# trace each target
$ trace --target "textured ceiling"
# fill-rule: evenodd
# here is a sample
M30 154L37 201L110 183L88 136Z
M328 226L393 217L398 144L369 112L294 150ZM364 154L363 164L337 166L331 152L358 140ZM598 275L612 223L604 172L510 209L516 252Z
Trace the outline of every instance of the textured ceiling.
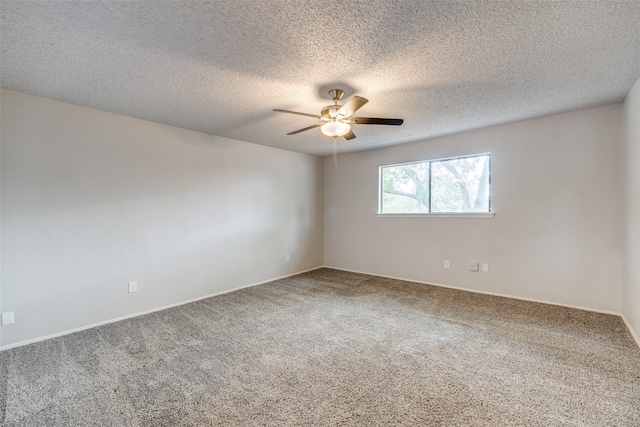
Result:
M622 101L640 75L640 1L425 1L355 0L287 1L283 0L78 2L2 1L0 82L3 88L194 130L310 154L325 155L331 153L331 140L315 129L292 136L285 133L316 123L313 118L272 112L273 107L317 114L322 107L331 103L325 91L334 87L346 90L345 99L356 93L371 100L358 112L358 116L404 118L402 127L355 125L356 140L339 142L340 152L360 150L411 141L555 113Z

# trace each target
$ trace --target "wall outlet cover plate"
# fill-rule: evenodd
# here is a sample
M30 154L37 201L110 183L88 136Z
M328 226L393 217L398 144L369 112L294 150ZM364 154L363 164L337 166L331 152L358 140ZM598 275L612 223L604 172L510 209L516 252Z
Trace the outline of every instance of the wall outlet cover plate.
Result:
M12 311L10 312L8 312L2 313L1 317L2 325L14 324L14 312Z

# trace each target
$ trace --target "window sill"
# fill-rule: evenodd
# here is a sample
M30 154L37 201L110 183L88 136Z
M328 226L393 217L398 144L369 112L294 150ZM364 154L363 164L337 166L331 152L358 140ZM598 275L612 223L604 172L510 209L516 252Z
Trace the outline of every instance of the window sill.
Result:
M434 213L412 214L377 214L377 217L395 217L393 218L402 217L427 217L450 218L493 218L495 215L494 211L490 213Z

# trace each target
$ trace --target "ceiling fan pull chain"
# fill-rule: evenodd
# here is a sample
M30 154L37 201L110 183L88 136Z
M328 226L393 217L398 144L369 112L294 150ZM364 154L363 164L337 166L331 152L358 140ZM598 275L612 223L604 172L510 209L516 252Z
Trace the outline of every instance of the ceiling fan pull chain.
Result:
M332 139L333 139L333 161L335 169L337 169L337 137L334 136Z

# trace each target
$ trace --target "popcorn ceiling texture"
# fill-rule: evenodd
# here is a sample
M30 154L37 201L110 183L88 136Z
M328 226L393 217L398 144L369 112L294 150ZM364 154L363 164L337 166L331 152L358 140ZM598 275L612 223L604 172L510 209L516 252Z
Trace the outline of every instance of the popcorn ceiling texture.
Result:
M1 1L1 84L3 88L231 138L310 154L325 155L331 153L331 141L317 129L289 137L286 133L315 123L313 118L271 112L274 107L317 114L323 106L331 103L325 91L334 87L343 88L347 97L358 94L371 100L358 114L406 119L402 127L355 125L356 139L339 143L342 153L406 142L497 124L622 101L640 75L640 1L340 1L336 0L304 1L233 0L229 1L129 2L59 2Z

